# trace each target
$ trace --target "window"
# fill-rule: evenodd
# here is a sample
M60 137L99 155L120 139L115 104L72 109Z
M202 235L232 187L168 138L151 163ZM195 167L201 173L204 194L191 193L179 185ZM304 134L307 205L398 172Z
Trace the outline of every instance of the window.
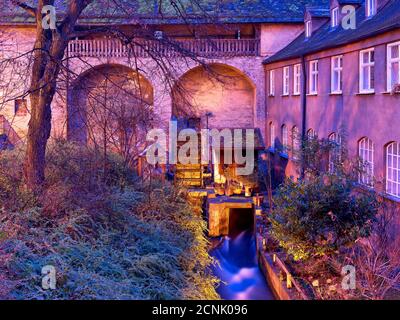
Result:
M15 102L15 115L18 116L25 116L28 114L27 101L26 99L16 99Z
M333 28L338 26L339 24L339 8L337 7L335 8L333 8L331 12L331 25Z
M305 24L305 34L306 38L307 38L311 37L312 33L312 21L310 20L308 21L306 21Z
M269 85L269 94L270 96L274 96L275 94L275 70L271 70L269 76L270 74Z
M310 73L309 94L317 94L318 90L318 61L311 61L310 64Z
M273 123L271 122L270 121L269 128L270 147L273 149L275 148L275 127Z
M290 68L288 67L284 67L283 70L283 95L287 96L288 95L289 95L290 77Z
M343 58L342 56L338 56L336 57L332 57L331 62L331 93L342 93L342 80L343 62Z
M396 197L400 197L400 143L394 142L388 145L386 149L386 189L387 193Z
M360 89L360 93L373 93L374 91L374 67L375 63L374 58L374 48L366 50L360 52L360 71L359 78L360 76L359 82L360 86L359 91Z
M341 157L341 139L340 135L336 133L332 133L328 138L329 140L332 144L332 146L329 151L329 173L333 174L336 170L336 166L339 161L340 163Z
M292 135L291 140L292 138L292 144L293 158L296 159L298 158L298 154L300 150L300 141L299 130L296 125L292 129Z
M366 0L366 16L369 17L370 17L376 14L377 9L377 5L376 0Z
M301 66L300 64L296 64L294 67L294 74L293 89L293 93L294 95L298 95L300 94L301 84Z
M400 42L397 43L388 45L387 60L387 91L392 91L395 85L400 83Z
M361 171L359 175L359 183L369 186L373 186L374 168L374 144L369 138L365 137L359 141L358 146L360 162Z
M311 128L307 131L307 138L310 140L315 139L317 136L317 134L315 130Z
M282 143L283 149L282 151L285 153L287 153L288 149L288 132L286 124L282 125L281 130Z

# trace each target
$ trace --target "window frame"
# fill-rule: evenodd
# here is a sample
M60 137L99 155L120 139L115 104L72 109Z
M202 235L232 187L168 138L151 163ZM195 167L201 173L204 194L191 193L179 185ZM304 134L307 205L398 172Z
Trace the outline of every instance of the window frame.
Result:
M27 116L29 112L28 105L28 100L24 98L19 98L14 100L14 115L17 117L22 117Z
M400 172L400 143L394 141L385 146L385 152L386 172L385 181L386 179L385 187L386 193L394 197L399 198L400 198L400 178L399 180ZM393 153L389 153L389 148L394 145L396 145L397 149L397 154ZM389 184L392 183L396 188L396 192L390 192L389 189ZM392 170L392 177L397 177L397 180L391 179L389 179L389 171ZM389 166L389 154L392 158L391 160L392 166ZM393 166L394 162L398 163L397 164L397 168Z
M334 94L342 94L343 92L343 55L337 55L339 56L335 56L331 57L331 93ZM334 88L335 84L334 81L335 73L337 73L337 78L338 82L336 88ZM338 66L335 66L335 61L338 61Z
M317 133L313 128L309 128L307 131L306 136L307 134L307 139L315 139L317 137Z
M358 158L362 161L362 165L368 164L366 172L360 172L358 182L363 185L370 187L373 187L374 183L374 160L375 144L370 138L365 136L358 141Z
M288 66L284 67L283 66L282 77L282 95L285 96L289 96L290 94L290 67Z
M332 132L328 137L328 141L337 143L337 147L329 150L328 159L328 170L330 174L334 174L336 170L334 161L341 161L341 158L342 138L340 134L336 132ZM336 159L332 158L334 157L338 157Z
M305 36L306 38L310 38L312 35L312 22L311 20L307 20L305 23Z
M377 13L377 1L375 0L366 0L366 17L369 18L373 16Z
M274 150L275 148L275 142L276 138L275 131L275 126L273 122L271 121L269 124L269 137L270 149Z
M309 62L309 72L310 76L309 83L309 94L312 95L316 95L318 94L318 90L319 72L319 60L313 60ZM313 86L313 81L315 80L314 86L314 90L312 90ZM313 66L316 66L316 70L313 70Z
M292 154L293 159L296 160L298 159L298 155L297 157L298 152L300 152L301 146L300 139L300 135L298 127L295 125L294 125L291 130L291 134Z
M371 86L372 79L375 79L375 48L368 48L370 49L361 50L359 54L359 92L362 93L375 93L375 82L373 86ZM364 74L366 67L368 70L368 89L364 89ZM368 54L368 61L366 64L364 61L364 54ZM373 61L371 58L373 52L374 53L374 57Z
M288 129L285 123L281 126L281 130L282 148L282 152L287 155L289 147L288 134Z
M331 10L331 26L332 28L336 28L339 24L339 7L336 7Z
M269 95L270 97L274 97L275 95L275 70L270 70L269 73Z
M396 62L399 64L399 68L398 81L400 84L400 41L398 42L391 43L387 45L387 71L386 69L387 75L387 91L390 92L392 91L395 84L392 84L392 64ZM396 58L392 58L392 52L391 48L397 46L398 48L398 57Z
M293 95L300 95L301 87L301 64L295 64L293 68Z

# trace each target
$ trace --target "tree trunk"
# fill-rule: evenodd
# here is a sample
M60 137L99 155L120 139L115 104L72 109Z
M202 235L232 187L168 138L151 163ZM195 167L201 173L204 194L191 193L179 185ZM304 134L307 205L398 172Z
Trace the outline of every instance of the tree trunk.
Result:
M42 7L48 5L54 5L54 0L39 0L37 8L33 9L35 13L36 21L36 39L34 48L31 84L30 88L31 116L29 123L27 141L27 148L25 158L24 171L26 184L29 189L34 190L41 186L45 179L45 158L47 142L50 136L51 128L51 104L56 91L57 81L65 52L70 36L74 29L77 20L83 10L92 0L80 0L70 1L65 19L59 23L58 27L54 30L46 29L42 28Z
M29 122L27 141L27 148L25 160L25 177L28 188L33 189L37 188L44 182L45 176L45 154L47 142L50 136L51 128L51 104L56 91L57 84L56 80L59 74L64 52L67 45L68 41L63 39L59 34L49 30L43 30L41 24L37 29L37 39L35 45L34 57L32 69L32 75L30 91L31 111L31 118Z
M51 102L49 103L39 94L35 94L31 99L32 112L29 124L26 155L25 160L25 177L28 188L35 189L43 183L45 178L45 154L47 142L50 136L51 126L51 110L50 106Z

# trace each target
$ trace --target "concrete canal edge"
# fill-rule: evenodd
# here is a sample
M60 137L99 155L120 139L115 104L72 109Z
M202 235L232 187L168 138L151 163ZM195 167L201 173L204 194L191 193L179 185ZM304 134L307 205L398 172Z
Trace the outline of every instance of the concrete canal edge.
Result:
M275 255L275 262L273 257L264 250L263 241L260 235L256 234L256 239L257 255L259 266L273 293L276 299L281 300L309 300L310 298L306 295L304 291L294 279L282 261ZM282 281L281 276L282 272L285 274L286 280Z
M291 297L289 292L285 285L285 283L280 280L279 274L279 270L273 265L273 261L271 256L263 250L263 245L261 236L257 235L256 234L257 255L259 266L270 287L271 288L276 299L281 300L293 300Z

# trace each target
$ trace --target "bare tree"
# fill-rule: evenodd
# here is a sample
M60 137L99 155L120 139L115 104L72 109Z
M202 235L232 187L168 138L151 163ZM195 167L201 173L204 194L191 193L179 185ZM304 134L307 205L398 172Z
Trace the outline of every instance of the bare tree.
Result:
M25 173L26 183L29 188L33 189L42 184L45 178L45 155L47 142L50 136L51 128L51 105L56 91L58 78L69 39L74 30L78 19L83 10L93 1L91 0L79 0L69 1L68 7L64 19L59 23L55 29L43 28L43 23L44 16L42 13L44 7L49 5L54 6L54 0L39 0L35 8L22 1L12 0L13 4L20 7L33 16L36 22L36 37L33 52L33 60L31 72L31 84L28 92L31 104L31 117L29 123L25 164Z

